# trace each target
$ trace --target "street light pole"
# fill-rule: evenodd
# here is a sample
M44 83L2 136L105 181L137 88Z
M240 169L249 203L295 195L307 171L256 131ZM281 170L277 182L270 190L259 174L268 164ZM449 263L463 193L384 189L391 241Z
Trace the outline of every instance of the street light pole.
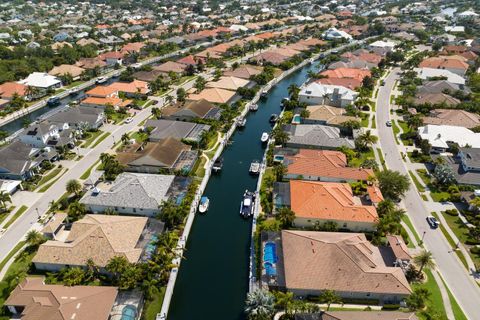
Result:
M422 234L421 242L423 243L425 235L426 235L426 231L423 231L423 236Z
M40 216L41 218L38 208L39 207L35 208L38 218L40 219Z

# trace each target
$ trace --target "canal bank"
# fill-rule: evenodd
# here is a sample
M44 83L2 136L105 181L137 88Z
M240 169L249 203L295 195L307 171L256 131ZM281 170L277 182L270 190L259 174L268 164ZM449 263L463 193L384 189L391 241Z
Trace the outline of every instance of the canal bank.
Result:
M281 81L271 90L266 98L260 101L258 111L247 115L247 124L245 129L236 131L231 138L232 144L227 147L223 153L224 165L222 172L218 175L212 175L204 193L210 200L210 208L206 215L197 215L190 231L184 255L176 282L168 318L172 320L196 319L245 319L243 309L249 281L249 265L251 221L242 219L239 215L239 206L244 189L255 190L258 178L248 174L249 165L253 159L261 160L265 150L260 141L261 132L270 132L271 126L268 120L272 113L280 114L280 101L288 95L288 87L292 84L300 85L306 81L308 71L316 69L315 65L307 65Z

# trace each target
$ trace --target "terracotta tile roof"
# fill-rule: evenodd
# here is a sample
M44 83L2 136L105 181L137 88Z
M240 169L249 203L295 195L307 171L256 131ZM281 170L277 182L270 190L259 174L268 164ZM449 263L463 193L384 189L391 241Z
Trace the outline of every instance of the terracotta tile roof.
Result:
M215 51L210 48L208 48L196 54L193 56L200 58L209 58L218 59L222 57L222 56L219 52Z
M478 56L475 52L471 51L466 51L468 52L464 52L459 55L463 57L469 61L475 61L478 57Z
M118 82L112 83L109 87L116 91L135 94L134 93L146 94L150 92L150 90L148 87L148 83L143 81L137 80L133 80L132 82L128 83L122 82Z
M360 81L363 81L364 77L371 76L371 72L369 70L365 70L349 68L338 68L334 70L327 70L320 73L322 75L334 78L349 78L356 79Z
M85 69L93 69L97 67L101 68L106 66L107 65L106 62L105 62L97 57L98 58L83 58L78 61L77 61L76 65Z
M92 259L98 267L104 267L112 257L119 256L125 257L129 262L134 263L138 262L144 248L137 248L137 244L146 225L148 218L140 217L121 216L97 214L84 215L84 218L73 223L71 229L65 242L53 240L49 240L40 246L38 251L32 261L35 263L48 264L53 264L77 266L84 266L88 259Z
M107 52L99 55L98 57L102 60L111 59L123 59L125 55L126 54L118 51L110 51L112 52Z
M199 100L204 99L210 102L220 104L227 103L235 96L235 92L228 90L217 88L206 88L199 93L197 94L192 94L188 96L189 101L190 100Z
M321 78L314 81L322 84L343 86L351 90L355 90L357 88L362 86L362 81L358 79L352 78L343 78L334 77L330 77L326 78Z
M459 45L447 45L443 47L443 51L444 51L449 54L458 54L466 52L469 49L465 46Z
M273 51L267 51L262 53L261 53L251 58L253 60L261 63L265 62L270 63L276 65L280 64L285 61L288 60L288 57Z
M178 60L177 59L177 63L188 65L197 65L198 63L198 61L202 61L202 63L205 63L205 59L204 58L196 57L192 56L194 55L189 55L185 57Z
M283 230L281 235L283 251L285 274L285 281L287 289L313 290L318 291L328 289L340 292L350 292L388 294L409 295L412 291L401 269L397 267L389 267L385 265L378 248L373 246L366 238L364 234L354 233L320 232Z
M160 65L156 66L152 68L154 70L163 72L167 73L170 72L181 73L185 71L187 65L171 61L168 61Z
M111 85L109 86L97 86L93 88L86 92L87 97L88 96L103 97L115 96L117 94L118 90L111 86Z
M376 186L368 186L367 188L367 192L369 197L372 202L372 203L377 204L382 201L384 200L383 196L380 189Z
M115 287L99 286L79 286L47 285L44 282L44 277L26 277L12 292L9 297L5 302L5 305L19 307L24 307L20 318L23 320L38 320L42 319L57 320L70 320L74 319L81 320L85 319L94 320L103 320L108 319L119 290Z
M414 312L392 311L373 311L367 312L363 311L326 311L321 313L318 318L314 316L315 317L310 317L310 313L306 318L300 317L299 319L295 318L295 320L418 320L418 318Z
M301 40L297 43L304 45L311 46L318 46L325 45L326 43L325 41L313 38L309 38L311 39Z
M139 42L135 42L133 43L129 43L123 46L121 50L124 53L130 53L134 52L139 53L144 46L145 48L145 43Z
M301 52L296 50L290 49L286 47L282 47L280 48L272 49L272 52L288 57L292 57L301 53Z
M20 96L25 96L28 86L27 86L23 84L12 82L7 82L0 85L0 97L5 98L11 98L16 93Z
M273 33L269 32L263 32L265 33L257 34L256 37L261 39L262 39L262 40L274 38L276 36Z
M118 106L122 103L122 99L114 97L101 98L97 97L88 97L82 101L81 104L98 105L106 106L109 105L113 105L111 106L116 107Z
M371 169L352 168L347 166L347 160L344 153L337 151L322 150L300 149L297 154L285 156L288 164L287 169L287 174L335 178L349 180L367 180L369 177L375 175Z
M352 190L349 184L343 183L336 183L309 181L292 180L290 184L291 209L295 212L296 217L315 219L341 221L346 221L367 222L372 223L378 221L378 216L374 206L364 206L355 201Z
M386 237L389 244L396 258L398 259L410 261L412 257L409 252L409 250L402 236L398 235L387 235Z
M445 56L443 57L434 57L428 58L423 60L419 65L420 68L424 68L445 69L461 69L466 71L469 67L469 65L465 62L458 58L451 56Z
M476 114L463 110L449 109L435 109L430 112L429 116L423 118L424 124L437 125L444 125L457 126L469 128L473 128L480 125L480 116Z

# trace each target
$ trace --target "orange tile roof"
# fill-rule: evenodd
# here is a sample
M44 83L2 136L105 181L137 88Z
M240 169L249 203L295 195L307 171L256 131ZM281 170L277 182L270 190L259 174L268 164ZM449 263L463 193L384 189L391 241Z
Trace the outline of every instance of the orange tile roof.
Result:
M16 93L20 96L25 96L28 87L25 85L13 82L7 82L0 85L0 97L5 98L11 98Z
M264 40L266 39L270 39L275 37L275 35L273 33L269 32L264 32L266 33L257 34L256 37Z
M327 70L320 73L322 75L327 76L333 78L350 78L357 79L361 81L367 76L371 76L371 72L368 70L357 69L351 68L336 68L338 69L331 70Z
M329 77L327 78L323 78L315 80L315 82L328 85L337 85L345 87L351 90L355 90L357 88L362 86L362 81L357 79L351 78L345 78Z
M368 186L367 188L367 192L372 203L377 204L382 201L384 200L383 196L380 189L376 186Z
M369 177L374 175L373 170L369 169L355 168L347 167L347 160L345 154L338 151L304 149L300 149L298 153L291 156L289 155L284 157L291 163L287 167L287 173L298 175L323 177L340 178L347 180L367 180Z
M443 57L434 57L428 58L422 61L419 65L420 68L425 68L446 69L451 68L458 69L462 69L466 71L469 67L469 66L466 62L462 61L460 57L446 56Z
M97 86L92 89L86 92L86 95L90 96L103 97L107 97L116 95L118 91L114 87L110 86Z
M80 103L95 105L101 105L105 106L107 105L111 105L114 107L119 106L122 102L123 101L119 98L113 97L102 98L94 97L88 97L85 99Z
M145 47L145 44L141 42L136 42L134 43L129 43L123 46L121 50L121 51L125 53L138 52L136 53L140 52L143 47Z
M374 206L365 206L355 202L352 190L349 184L345 183L336 183L311 181L291 180L290 185L291 209L294 211L296 216L309 219L315 219L339 221L349 221L373 223L378 220L377 212Z
M148 87L148 83L144 81L136 80L131 81L133 82L128 83L122 82L118 82L112 83L109 87L114 90L123 92L128 93L135 93L146 94L150 91Z

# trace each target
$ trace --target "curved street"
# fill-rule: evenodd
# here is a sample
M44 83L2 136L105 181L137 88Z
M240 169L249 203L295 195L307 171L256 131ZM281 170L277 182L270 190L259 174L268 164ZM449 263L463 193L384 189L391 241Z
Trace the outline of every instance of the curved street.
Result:
M414 184L411 182L411 187L407 192L402 203L418 233L421 237L425 231L424 240L424 244L427 250L432 252L437 266L442 276L453 293L462 309L469 319L479 319L479 313L478 304L480 300L480 288L475 282L471 274L466 271L464 267L439 229L435 230L430 228L425 218L431 213L426 207L424 202L417 191ZM379 142L388 168L409 176L408 172L403 161L399 150L396 144L392 128L386 126L386 122L390 119L390 97L396 81L400 78L400 69L396 67L385 79L385 85L380 87L377 100L376 117Z

